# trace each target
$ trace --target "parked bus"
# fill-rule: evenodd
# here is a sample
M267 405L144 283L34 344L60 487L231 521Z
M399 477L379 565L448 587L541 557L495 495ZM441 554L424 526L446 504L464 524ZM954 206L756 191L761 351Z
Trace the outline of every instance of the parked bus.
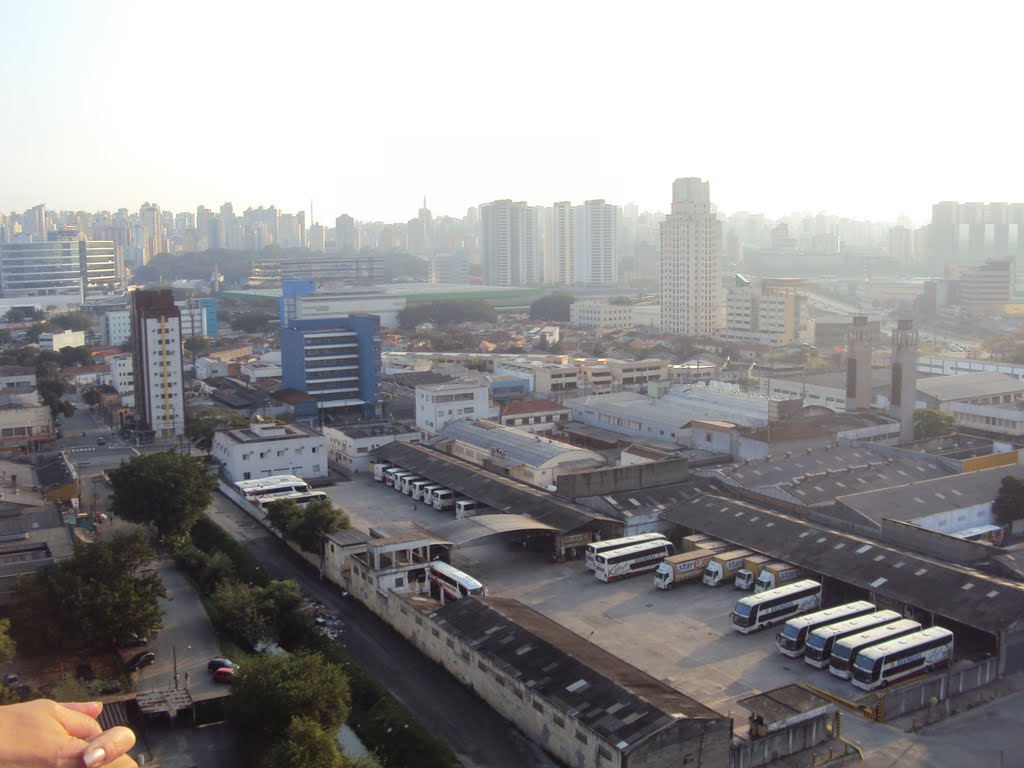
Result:
M891 610L884 610L844 621L814 630L808 635L804 657L806 663L816 668L823 669L829 666L830 657L835 643L843 638L873 629L877 627L897 621L902 618L900 614Z
M460 499L455 505L456 518L460 519L465 517L474 515L486 510L491 509L485 503L470 499Z
M412 491L412 483L418 480L425 479L420 475L413 475L405 476L402 480L401 490L404 495L410 495Z
M668 539L663 538L608 551L596 555L594 575L601 581L608 582L650 572L656 569L665 558L675 554L675 546Z
M451 489L444 487L434 490L431 494L431 504L435 509L443 511L453 510L457 501L464 497Z
M326 493L319 491L309 491L307 492L287 492L279 494L265 495L258 498L253 502L261 509L266 510L269 505L277 501L286 500L293 501L303 508L310 502L328 498Z
M781 653L795 659L803 655L809 634L815 630L846 620L869 614L875 611L875 605L866 601L857 601L788 620L777 637L777 647Z
M394 487L395 483L395 475L406 470L399 466L395 465L385 470L383 474L383 482L390 487Z
M803 580L742 598L737 602L732 614L733 628L740 633L747 634L788 619L796 615L811 611L819 607L821 596L821 584L810 580Z
M402 482L405 477L416 475L413 471L399 469L397 470L388 470L385 476L385 483L393 488L397 491L401 492L402 488Z
M486 596L486 589L479 581L459 570L441 561L431 561L428 578L432 586L437 586L438 596L442 603L472 595Z
M922 627L920 623L909 619L901 619L891 623L835 641L829 663L829 670L832 674L845 679L850 679L852 665L858 654L869 647L919 631Z
M288 493L306 493L310 491L310 486L300 477L293 475L275 475L262 478L238 481L234 485L235 489L248 501L254 503L261 497L269 495L278 495Z
M870 647L859 653L853 665L852 680L856 687L869 691L895 681L948 664L952 658L954 646L954 635L950 630L936 626Z
M429 492L437 488L443 487L439 484L427 479L421 479L416 481L412 485L411 497L415 500L423 500L429 496Z
M373 464L373 479L379 482L384 482L384 475L385 471L395 466L396 465L386 462L382 462Z
M586 545L585 564L588 569L594 570L596 563L595 559L597 555L632 545L655 541L668 540L662 533L645 533L631 536L593 542Z

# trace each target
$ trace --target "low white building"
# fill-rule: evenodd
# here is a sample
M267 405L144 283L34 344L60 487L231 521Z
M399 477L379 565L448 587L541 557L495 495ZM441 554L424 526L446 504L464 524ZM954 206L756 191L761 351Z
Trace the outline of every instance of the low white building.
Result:
M465 418L488 419L497 417L499 411L490 401L489 387L487 381L481 378L465 378L442 383L416 386L416 427L424 437L436 434L446 425L456 420Z
M250 362L241 364L240 369L241 377L251 382L256 382L270 378L279 378L283 375L281 365L261 360L257 360Z
M203 380L215 377L223 377L228 375L229 367L228 362L206 357L200 357L195 361L194 372L195 379Z
M110 370L110 385L123 397L134 393L134 368L133 355L126 353L110 357L108 363Z
M376 449L393 442L420 442L420 432L412 425L408 425L397 422L374 422L332 427L324 427L323 432L327 442L328 461L331 468L349 474L364 473L370 470L371 454Z
M570 323L575 326L625 329L633 326L633 305L615 304L593 301L575 301L570 306Z
M538 400L508 402L501 408L500 421L501 425L536 434L550 435L558 425L568 422L571 417L571 412L568 407L556 402L542 399Z
M120 310L111 310L105 313L103 320L103 342L109 346L120 346L129 340L131 333L131 313L127 308Z
M326 477L328 473L328 461L325 435L301 424L252 424L244 428L218 430L214 435L211 454L221 465L224 477L229 483L281 474L293 474L308 480Z
M21 390L34 390L37 386L37 382L36 371L34 367L18 366L0 366L0 389L6 390L10 389Z
M76 387L92 387L111 384L111 370L108 364L95 365L61 368L61 375Z
M41 333L38 342L40 350L46 350L59 351L64 348L71 347L80 347L86 344L84 331L77 331L68 330L52 333Z

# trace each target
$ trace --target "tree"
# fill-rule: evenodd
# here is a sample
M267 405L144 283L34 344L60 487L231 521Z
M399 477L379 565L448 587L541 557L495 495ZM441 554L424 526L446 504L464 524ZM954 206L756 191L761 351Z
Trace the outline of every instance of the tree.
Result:
M169 451L132 457L128 463L108 471L113 494L111 509L113 513L128 521L153 525L161 536L188 533L211 501L211 495L217 484L216 480L204 463L190 455Z
M215 625L223 628L235 642L252 650L266 637L266 624L259 612L254 590L247 585L235 580L226 580L217 585L210 600L210 609Z
M292 537L293 532L303 518L303 509L293 499L282 499L268 504L266 518L271 527L287 539Z
M350 694L348 680L341 667L327 661L319 654L297 654L288 656L265 655L252 658L236 677L234 688L228 703L228 717L238 730L265 747L278 739L287 729L293 717L299 713L332 735L347 720L350 708Z
M1017 476L1007 475L1002 480L993 505L993 512L999 525L1007 526L1024 517L1024 480Z
M949 434L953 431L954 417L941 411L932 409L917 409L914 413L914 440L928 439Z
M11 624L9 619L0 619L0 665L8 663L14 656L16 649L16 643L10 636L10 626Z
M430 322L440 328L451 324L472 321L493 323L497 321L497 311L485 300L451 300L436 302L419 302L410 304L400 312L398 317L400 328L411 329L423 323Z
M141 531L130 533L116 533L110 541L98 541L92 544L76 543L73 555L50 568L20 579L12 612L12 625L21 646L42 651L92 649L107 647L127 639L130 634L147 635L161 624L161 612L158 601L166 592L158 574L144 569L153 560L154 552Z
M85 345L80 347L64 347L59 352L61 367L82 366L90 365L93 362L91 354Z
M186 339L183 345L185 350L190 353L194 364L196 357L205 355L211 349L211 342L206 336L193 336Z
M566 293L556 293L541 297L530 304L530 319L557 322L570 322L570 305L575 301L575 297Z
M323 535L346 529L352 526L347 513L337 507L328 499L319 499L307 504L304 509L302 518L291 532L293 540L304 550L316 554L321 553Z
M248 417L238 411L222 408L212 408L194 413L189 413L186 420L185 433L187 438L197 447L207 452L211 450L213 437L216 430L222 428L235 428L247 426L249 422Z
M268 313L256 310L249 310L251 311L240 312L231 319L231 325L234 329L248 333L260 333L270 330L272 317Z
M345 768L345 761L333 736L311 719L300 715L292 718L282 738L271 750L269 764L271 768Z
M45 313L33 307L11 307L6 314L4 318L6 322L13 323L17 323L29 321L37 321L43 319Z
M72 311L55 316L49 319L47 323L48 327L55 328L61 330L87 331L91 329L93 324L93 319L88 313L80 311Z

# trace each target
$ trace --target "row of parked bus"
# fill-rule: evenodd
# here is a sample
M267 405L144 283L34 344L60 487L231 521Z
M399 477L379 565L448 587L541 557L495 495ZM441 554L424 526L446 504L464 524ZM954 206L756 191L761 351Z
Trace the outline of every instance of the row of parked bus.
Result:
M733 628L745 634L786 621L776 640L777 648L783 654L792 658L803 657L806 664L819 669L828 668L832 675L852 681L855 686L868 691L898 680L948 664L953 656L954 634L939 626L924 629L919 622L904 618L893 610L879 610L870 602L860 600L820 611L821 585L816 581L804 580L741 599L733 611Z
M374 479L412 498L441 511L454 511L457 518L472 516L488 509L486 505L457 493L453 490L411 471L396 465L387 463L376 463L374 467Z

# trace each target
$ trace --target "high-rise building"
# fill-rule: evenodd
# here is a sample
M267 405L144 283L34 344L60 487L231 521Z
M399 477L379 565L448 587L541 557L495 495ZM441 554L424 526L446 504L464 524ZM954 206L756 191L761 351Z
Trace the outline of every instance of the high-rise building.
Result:
M139 219L141 224L147 228L147 241L143 248L143 258L142 265L148 264L150 260L158 254L166 251L163 229L161 210L158 205L146 202L140 209Z
M417 218L408 222L408 248L412 254L420 256L430 256L433 252L433 218L431 212L427 207L425 196L423 206L418 212Z
M889 232L889 244L888 249L889 255L899 266L905 268L914 265L913 232L907 227L898 225L891 228Z
M139 290L132 293L132 328L135 399L138 418L137 427L141 439L145 440L147 435L158 437L171 437L183 434L185 421L183 379L181 318L171 290Z
M1013 275L1011 262L1007 260L990 260L980 264L965 267L960 274L959 302L964 309L975 315L983 315L1001 314L1012 298L1012 283Z
M575 208L568 202L557 202L545 209L543 252L543 283L553 285L571 285L575 280Z
M960 203L948 201L934 204L928 234L929 265L934 273L941 273L951 265L980 264L988 260L1009 260L1013 266L1024 265L1024 203L1011 204L1003 203ZM1018 294L1024 287L1024 269L1016 268Z
M354 219L345 213L336 218L335 235L336 248L341 252L353 251L358 250L360 246L359 239L359 233Z
M665 332L695 336L712 336L722 325L721 244L721 228L710 201L709 183L696 178L681 178L674 182L671 212L661 224L661 286L662 328Z
M481 206L481 251L486 284L497 286L524 286L537 284L540 280L541 258L541 240L539 226L539 209L528 205L524 202L514 202L510 200L500 200Z
M619 211L616 206L607 204L604 200L591 200L574 208L575 242L575 255L574 262L576 283L588 285L613 285L618 280L618 237L620 222Z
M28 210L23 214L21 222L23 234L30 236L33 241L40 242L46 240L47 224L46 208L44 204L40 204Z
M435 284L467 284L469 279L468 259L464 253L435 253L428 260L428 282Z
M45 242L19 242L0 245L0 292L5 297L58 296L76 296L80 301L90 294L109 293L121 287L124 275L121 251L113 241L87 241L74 226L48 232Z

